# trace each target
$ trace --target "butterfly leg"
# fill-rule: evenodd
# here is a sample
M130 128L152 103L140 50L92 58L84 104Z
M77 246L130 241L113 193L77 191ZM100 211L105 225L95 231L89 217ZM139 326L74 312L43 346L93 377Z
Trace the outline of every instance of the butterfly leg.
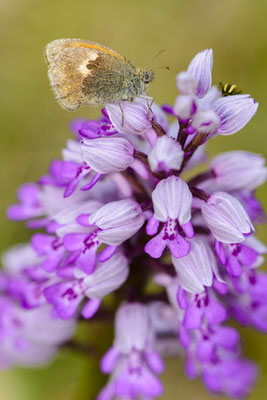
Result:
M147 107L148 105L147 116L149 120L149 112L150 110L153 114L153 112L151 108L154 101L154 98L148 97L147 98ZM151 100L150 104L149 101L149 100Z
M148 108L147 113L148 119L149 117L149 111L153 112L151 108L154 101L154 98L153 98L149 96L143 95L137 96L140 98L146 99ZM149 102L150 99L150 104Z
M150 104L148 103L148 109L152 112L153 112L151 108L154 102L154 98L150 98L151 100ZM147 101L148 102L148 98Z
M121 127L123 127L124 123L124 115L122 107L120 101L118 103L122 114L122 118Z

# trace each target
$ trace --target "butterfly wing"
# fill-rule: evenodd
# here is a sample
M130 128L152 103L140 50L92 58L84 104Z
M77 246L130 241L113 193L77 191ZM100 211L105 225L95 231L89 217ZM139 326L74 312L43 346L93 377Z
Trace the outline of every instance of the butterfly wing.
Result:
M127 59L114 51L108 48L93 42L76 39L59 39L48 44L45 51L45 56L49 69L48 73L52 87L61 106L66 109L72 111L83 105L97 106L109 101L116 101L122 99L131 74L135 69Z

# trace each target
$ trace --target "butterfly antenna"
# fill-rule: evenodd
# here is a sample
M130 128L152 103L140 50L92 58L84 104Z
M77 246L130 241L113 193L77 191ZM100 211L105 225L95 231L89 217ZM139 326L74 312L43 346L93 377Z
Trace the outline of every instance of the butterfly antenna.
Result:
M147 67L147 68L151 68L152 65L154 61L159 55L165 51L164 49L161 49L152 59Z
M154 67L153 70L160 69L165 69L169 70L170 68L167 66L157 66L159 67Z

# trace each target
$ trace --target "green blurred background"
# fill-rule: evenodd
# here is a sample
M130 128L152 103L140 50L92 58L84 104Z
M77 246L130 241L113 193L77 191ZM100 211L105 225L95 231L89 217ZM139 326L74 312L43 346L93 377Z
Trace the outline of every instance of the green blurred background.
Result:
M51 158L58 157L66 139L70 136L67 123L76 116L95 117L99 109L84 108L72 114L65 111L58 106L50 89L47 77L47 70L43 57L43 48L50 41L57 38L70 37L87 39L107 45L129 58L136 66L146 66L160 49L165 49L165 53L158 58L155 64L169 66L171 71L159 70L155 80L151 85L149 94L154 97L157 103L172 102L177 94L174 80L176 73L186 68L190 60L198 51L210 47L214 49L213 83L228 82L235 83L246 93L251 93L261 104L256 116L243 131L230 137L221 137L211 142L208 147L211 154L232 149L242 149L267 154L266 142L267 120L267 23L267 5L265 0L136 0L132 1L118 0L103 0L99 1L81 0L0 0L1 70L0 76L1 138L0 153L1 157L0 180L2 193L0 203L1 233L0 248L1 252L10 245L24 241L29 237L23 224L16 224L6 221L5 210L10 203L14 202L16 189L22 182L34 180L44 173ZM49 367L36 370L18 369L0 372L0 399L13 400L91 400L103 383L103 378L99 375L97 366L86 356L63 351ZM206 394L199 381L191 382L184 377L181 360L171 359L162 378L166 389L162 400L182 399L199 400L214 398ZM259 364L261 371L259 382L249 399L260 400L267 397L267 344L265 337L248 329L242 329L244 352ZM112 334L108 326L104 337L100 337L97 326L92 325L86 333L104 349L112 339ZM267 186L258 190L258 195L267 209ZM267 230L261 227L259 237L264 241Z

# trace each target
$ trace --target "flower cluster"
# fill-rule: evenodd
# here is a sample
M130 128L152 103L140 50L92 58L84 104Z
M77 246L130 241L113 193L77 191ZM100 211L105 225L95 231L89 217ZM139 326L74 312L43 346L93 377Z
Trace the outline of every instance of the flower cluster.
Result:
M210 392L223 394L230 398L240 398L249 393L257 377L257 367L242 355L238 330L226 324L232 318L263 333L267 331L267 274L259 270L267 249L255 236L256 226L264 220L264 213L254 191L266 180L267 170L260 155L244 151L232 151L216 156L206 169L194 176L192 169L206 160L205 142L218 135L231 135L243 128L256 112L258 105L249 95L239 94L224 97L216 86L211 86L212 50L204 50L194 57L187 70L177 75L176 82L180 94L172 105L149 105L145 98L137 98L133 102L107 103L98 120L77 119L70 125L74 136L62 151L62 158L51 162L48 172L35 183L25 183L18 191L18 204L9 207L7 214L12 221L26 221L29 229L38 229L29 243L12 248L3 255L0 279L1 301L0 330L0 366L40 364L50 361L62 344L70 340L79 319L115 319L115 336L113 344L101 360L101 371L111 377L98 396L97 400L128 399L156 399L164 390L158 376L164 369L163 357L184 353L186 375L191 379L199 377ZM191 179L185 179L189 170Z

